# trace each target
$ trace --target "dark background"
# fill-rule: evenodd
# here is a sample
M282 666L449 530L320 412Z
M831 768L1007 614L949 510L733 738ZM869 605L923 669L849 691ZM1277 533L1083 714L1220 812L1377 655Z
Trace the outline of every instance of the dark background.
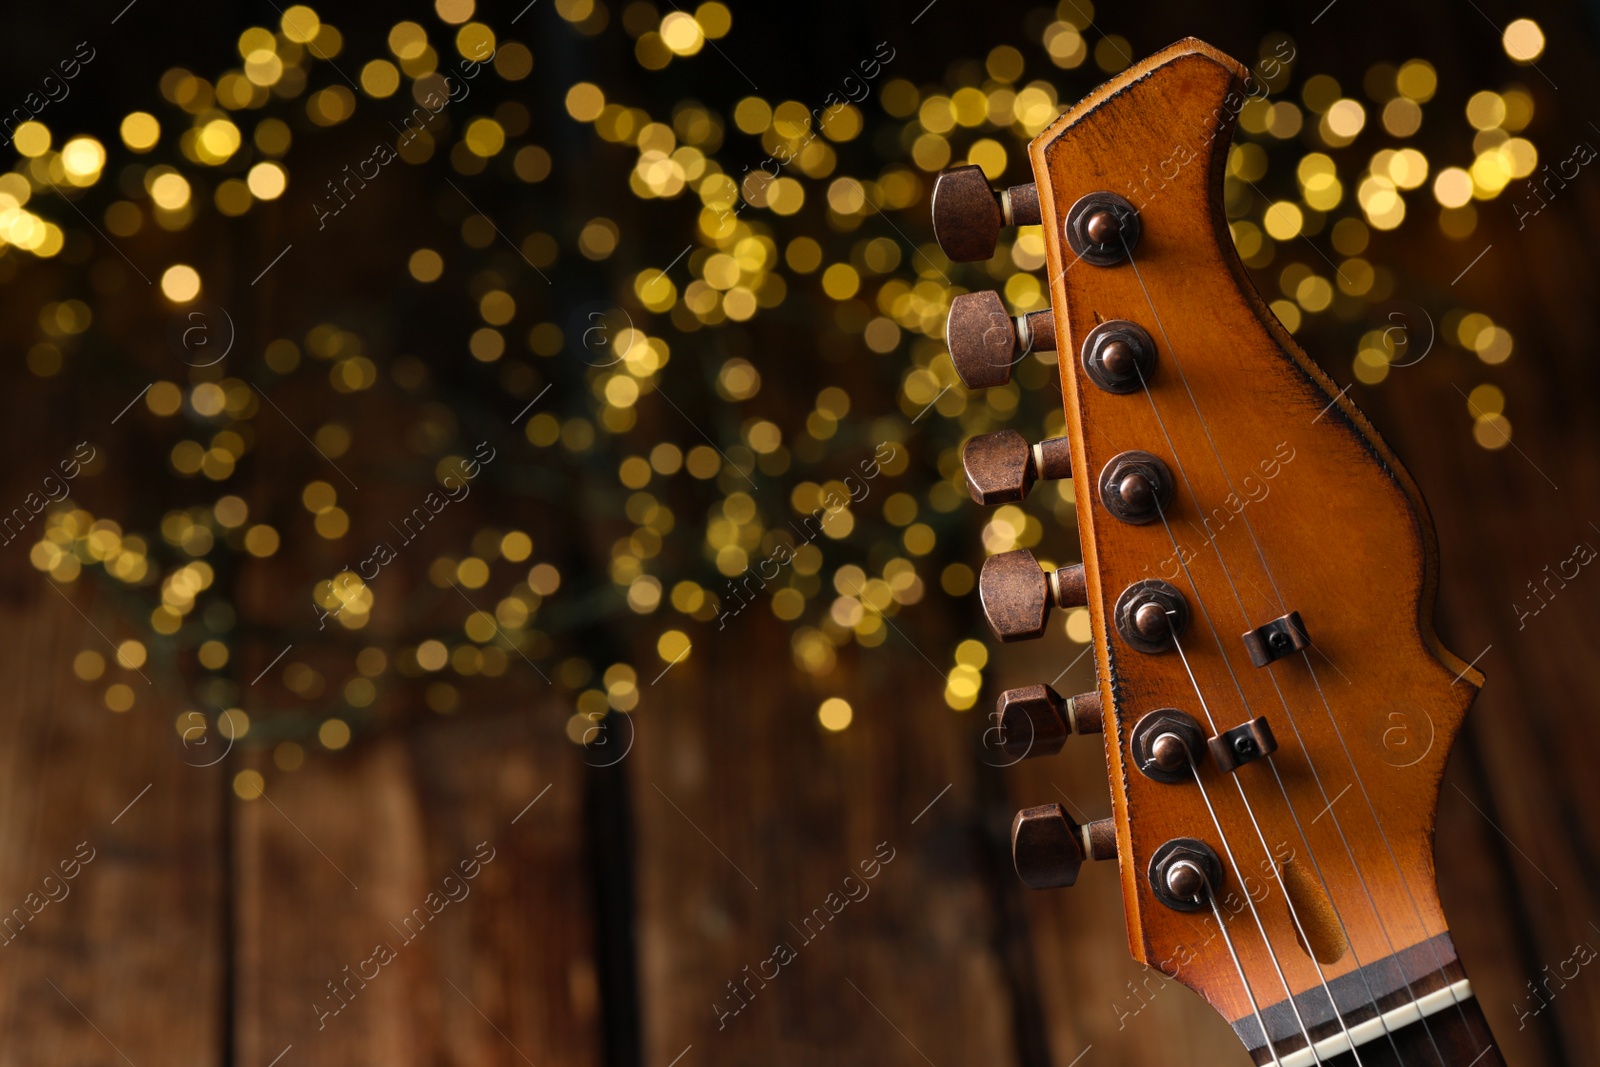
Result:
M954 391L928 412L907 377L914 364L952 382L937 326L909 325L889 352L862 343L881 288L895 282L996 288L1015 267L948 266L931 243L927 174L911 162L907 119L884 111L883 87L902 78L926 96L982 83L990 49L1010 44L1066 106L1106 76L1092 58L1069 70L1050 63L1040 36L1057 17L1080 20L1089 49L1114 34L1135 58L1193 34L1248 62L1288 33L1298 59L1273 98L1296 101L1311 74L1329 74L1367 108L1367 130L1347 149L1269 137L1264 196L1295 199L1295 161L1315 148L1335 157L1346 198L1324 221L1360 216L1353 190L1384 136L1363 83L1373 65L1425 57L1439 76L1415 145L1431 162L1400 229L1374 234L1364 257L1390 273L1391 301L1345 299L1302 323L1300 342L1343 385L1361 336L1403 306L1409 331L1486 313L1516 339L1511 359L1489 366L1446 334L1424 359L1350 392L1408 464L1431 505L1443 555L1437 624L1446 644L1488 675L1441 793L1437 873L1457 945L1511 1064L1589 1064L1600 1054L1600 986L1586 969L1535 1014L1528 987L1595 939L1594 618L1588 572L1519 626L1526 585L1600 535L1594 411L1596 178L1587 169L1521 230L1506 193L1480 203L1470 237L1441 235L1431 172L1473 160L1466 99L1518 84L1532 96L1540 165L1599 141L1593 8L1551 4L1116 5L1097 11L1004 3L734 5L731 33L658 71L642 67L623 4L585 33L554 0L480 7L472 17L532 51L532 73L513 81L488 68L438 122L431 160L396 160L321 231L311 202L410 108L410 84L326 128L307 120L307 96L357 77L399 20L415 20L451 66L453 32L428 4L316 8L344 37L333 62L305 62L306 91L233 113L246 145L220 167L185 160L176 139L193 121L160 90L173 67L210 80L239 65L239 33L281 21L275 5L138 2L11 9L2 41L4 99L17 105L84 39L97 55L40 116L54 142L91 134L109 154L100 179L67 197L36 181L27 206L67 233L58 256L3 250L6 508L22 502L81 440L98 450L62 503L1 549L0 909L21 906L83 841L95 850L66 895L0 946L0 1063L440 1063L1131 1063L1244 1061L1226 1025L1176 985L1118 1025L1144 972L1128 959L1115 872L1089 867L1073 891L1028 895L1011 872L1005 834L1015 808L1065 797L1086 818L1110 811L1096 743L1001 773L980 750L984 710L1000 690L1057 676L1081 651L1055 626L1043 642L991 650L974 711L945 700L961 641L986 638L974 596L940 588L947 566L982 560L984 515L953 498L961 439L1006 424L1032 437L1062 424L1053 375L1030 370L1010 407ZM739 220L785 249L799 236L862 270L861 294L834 300L813 273L768 260L786 295L742 324L689 322L681 296L707 265L695 191L647 200L628 188L638 151L569 116L562 100L582 80L662 123L698 105L725 127L705 153L727 174L757 167L770 150L731 120L744 96L817 106L883 41L894 47L828 177L785 171L806 189L798 214L746 207ZM843 538L821 538L822 570L783 578L804 602L798 618L775 618L772 591L719 629L727 582L707 544L720 520L753 504L750 559L804 513L795 489L843 477L885 440L898 446ZM318 629L312 590L365 553L480 441L496 450L472 489L376 579L369 623ZM712 1005L883 841L894 853L873 886L721 1031ZM319 1029L330 983L361 962L482 841L496 850L469 888ZM619 311L672 352L614 433L598 396ZM215 189L262 158L249 133L268 116L289 124L288 191L233 219L214 208ZM77 540L75 564L35 548L77 508L145 542L146 574L124 581ZM223 310L237 337L226 360L208 368L182 340L188 312L153 285L173 262L198 268L209 330ZM874 577L910 554L924 594L860 629L824 621L853 610L837 570ZM834 177L877 178L917 174L908 202L839 219L826 209ZM708 477L656 472L643 502L618 471L662 442L717 450ZM193 186L193 218L168 230L155 221L134 166L174 165ZM140 391L154 382L246 388L236 411L160 415ZM248 446L223 478L181 473L172 449L230 429ZM211 575L174 634L151 629L165 582L198 559ZM1043 489L1028 504L1043 553L1074 559L1071 508ZM490 289L516 300L500 359L476 361L467 347ZM1481 447L1465 395L1484 382L1502 389L1513 446ZM1256 280L1273 301L1284 267L1330 256L1329 226L1279 246ZM536 563L562 577L522 619L463 628L518 591ZM1006 146L1005 183L1029 181L1020 131L986 125L952 133L953 164L980 135ZM211 508L236 494L282 544L261 558ZM505 119L508 146L480 167L455 148L473 117ZM1536 69L1508 59L1500 30L1521 16L1536 19L1549 42ZM912 555L884 506L895 493L912 498L935 546ZM332 485L350 530L323 537L301 495L313 481ZM148 156L124 148L116 126L133 109L156 114L163 138ZM677 287L677 312L645 310L634 282L662 270ZM621 554L661 582L660 606L633 611ZM760 392L734 400L717 383L732 359L759 370ZM616 251L591 261L578 246L591 218L615 223ZM162 536L176 514L211 531L199 554ZM140 205L139 232L110 236L105 212L119 198ZM444 276L424 285L405 266L419 246L442 252ZM512 159L527 144L549 152L549 176L522 181ZM340 391L329 376L358 355L372 362L365 389ZM548 411L577 436L536 444L524 428ZM753 419L775 423L784 444L760 457L748 444ZM818 705L838 696L854 709L846 730L822 729ZM64 334L55 305L82 300L93 320ZM531 556L513 561L496 547L510 529L531 535ZM860 267L873 238L900 249L887 270ZM817 420L827 387L849 394L848 417ZM1086 657L1055 684L1065 694L1094 684ZM1238 218L1259 221L1267 200L1231 191ZM419 664L429 640L460 656L440 671ZM302 352L289 371L264 356L282 337ZM218 713L231 707L251 720L232 745ZM549 353L524 340L546 323L563 333ZM349 744L326 744L327 720L349 724ZM490 566L476 585L457 566L470 557Z

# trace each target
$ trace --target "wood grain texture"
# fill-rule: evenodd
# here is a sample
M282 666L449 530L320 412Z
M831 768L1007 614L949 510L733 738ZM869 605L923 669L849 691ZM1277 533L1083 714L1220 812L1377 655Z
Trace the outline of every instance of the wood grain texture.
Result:
M188 704L184 673L137 618L129 619L124 588L84 567L75 582L61 582L30 564L30 549L45 536L49 514L42 513L0 548L0 665L5 681L0 710L0 1063L215 1063L226 1055L226 865L218 770L192 768L173 724ZM83 398L81 381L39 384L18 362L3 371L10 397L34 388L26 414L0 423L0 442L9 460L0 472L0 497L7 515L88 438L95 455L69 484L71 503L100 515L122 515L138 503L122 466L140 458ZM150 654L137 670L117 666L115 642L139 639ZM105 672L91 682L74 677L74 658L86 650L105 658ZM121 714L108 709L104 693L118 683L132 689L133 706Z
M183 705L131 671L117 671L94 687L72 677L72 658L84 648L114 655L80 609L118 638L127 636L84 586L68 587L73 604L46 587L49 578L27 566L25 544L18 540L0 555L5 594L0 606L1 657L8 683L0 730L0 905L8 922L0 945L0 1061L113 1063L125 1056L136 1062L216 1062L224 1047L223 860L217 772L186 767L172 724ZM106 683L117 679L137 687L137 703L125 714L112 713L99 699Z
M1481 676L1438 644L1430 623L1436 564L1431 530L1413 484L1367 422L1283 332L1252 289L1232 250L1220 204L1221 171L1233 118L1245 99L1242 67L1198 42L1185 42L1142 62L1091 94L1036 140L1031 151L1041 195L1059 337L1068 338L1060 364L1077 480L1079 515L1103 693L1117 710L1106 734L1129 934L1134 955L1196 989L1236 1025L1268 1007L1445 931L1432 876L1432 827L1443 760ZM1272 761L1246 765L1233 776L1201 770L1208 806L1193 786L1164 786L1140 776L1121 752L1127 729L1139 715L1163 706L1184 709L1218 732L1261 713L1273 720L1281 748ZM1208 839L1228 868L1226 935L1209 916L1180 915L1154 902L1143 873L1156 846L1176 836ZM1184 637L1185 655L1145 656L1126 647L1107 625L1111 607L1125 586L1152 576L1175 582L1190 599L1195 622ZM1163 522L1138 527L1117 523L1092 500L1091 477L1116 453L1132 448L1155 452L1171 466L1179 491ZM1137 321L1158 341L1159 364L1143 394L1111 395L1089 384L1075 355L1092 327L1112 318ZM1073 260L1062 230L1068 208L1085 194L1104 189L1130 197L1144 229L1130 262L1106 268ZM1277 868L1289 856L1312 866L1348 932L1353 951L1320 966L1296 944L1296 916L1278 888ZM1257 670L1245 655L1238 634L1293 609L1306 619L1316 650ZM1396 754L1394 725L1424 728L1440 743ZM1227 950L1230 938L1243 966L1241 976ZM1294 1033L1314 1025L1288 1014ZM1346 786L1355 786L1342 809L1333 810Z
M1587 745L1572 743L1591 732L1596 648L1590 566L1525 620L1515 608L1539 605L1526 586L1571 556L1576 543L1600 544L1590 521L1600 523L1600 446L1589 410L1594 395L1587 346L1585 270L1551 270L1553 263L1580 264L1593 256L1577 229L1531 227L1525 234L1508 225L1488 235L1507 254L1507 287L1488 296L1526 311L1517 336L1538 351L1519 354L1494 377L1518 398L1517 449L1466 448L1470 419L1456 385L1470 389L1482 372L1456 359L1426 360L1368 401L1429 493L1440 536L1446 582L1441 585L1440 614L1452 642L1481 659L1488 680L1454 756L1441 801L1438 860L1441 894L1486 1016L1513 1064L1589 1063L1600 1044L1600 990L1587 966L1537 999L1526 984L1542 982L1582 945L1600 946L1594 902L1600 839L1594 818L1600 787L1587 766ZM1452 433L1419 425L1419 411L1460 419Z
M583 881L582 768L560 734L561 717L510 712L473 723L438 722L407 737L384 737L342 757L312 762L253 802L236 805L238 849L238 1043L243 1062L268 1062L289 1045L316 1063L600 1063L592 914ZM380 943L392 948L393 962L362 966ZM461 864L490 854L469 881ZM344 985L352 970L378 977ZM345 988L335 1001L329 982Z
M983 827L978 761L973 758L971 719L947 714L941 696L943 677L908 646L892 657L869 658L841 648L838 673L810 684L773 685L774 662L787 655L787 634L776 621L752 611L701 643L654 687L649 700L662 710L641 721L635 753L627 761L636 811L641 980L644 996L645 1062L665 1066L692 1044L697 1062L896 1064L1016 1062L1013 994L1000 951L1001 918L991 889L995 866L984 840L1006 817L995 810L993 830ZM816 705L832 694L851 700L857 719L843 734L827 735L817 726ZM769 982L743 985L781 943L792 947L795 956ZM895 856L867 882L859 865L877 856L881 844ZM840 906L851 875L868 893ZM749 990L735 1001L729 981Z

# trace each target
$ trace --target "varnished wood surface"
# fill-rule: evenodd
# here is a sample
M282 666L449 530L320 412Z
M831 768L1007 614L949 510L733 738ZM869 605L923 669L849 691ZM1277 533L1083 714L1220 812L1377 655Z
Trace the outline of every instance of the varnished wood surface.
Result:
M1272 1007L1443 933L1429 856L1437 785L1451 740L1481 675L1437 643L1430 621L1436 565L1431 534L1411 480L1358 411L1295 346L1247 284L1232 251L1219 190L1232 119L1247 98L1244 68L1205 44L1187 40L1137 65L1087 97L1032 143L1063 358L1059 360L1077 477L1078 513L1103 696L1115 709L1105 734L1133 954L1201 993L1244 1034L1267 1020L1275 1041L1319 1036L1304 1011L1275 1014ZM1230 775L1203 763L1199 785L1154 783L1132 767L1123 746L1137 718L1163 707L1187 711L1210 734L1265 715L1279 738L1273 761L1245 765ZM1199 838L1219 853L1231 880L1216 891L1229 931L1211 917L1178 914L1155 901L1145 875L1155 848L1171 838ZM1176 490L1160 521L1135 526L1113 520L1095 498L1095 474L1130 448L1153 452L1171 469ZM1159 362L1141 392L1117 395L1091 385L1075 354L1090 330L1109 319L1136 322L1153 337ZM1139 212L1142 232L1127 262L1106 266L1078 260L1062 235L1073 203L1101 188L1126 193ZM1113 606L1126 587L1151 577L1168 581L1186 598L1192 620L1177 649L1151 656L1130 647L1112 627ZM1309 905L1287 906L1278 872L1283 855L1293 856L1335 912L1350 950L1319 962L1299 945ZM1292 610L1306 618L1315 648L1260 669L1251 665L1237 634ZM1412 758L1385 743L1396 717L1429 723L1441 742Z

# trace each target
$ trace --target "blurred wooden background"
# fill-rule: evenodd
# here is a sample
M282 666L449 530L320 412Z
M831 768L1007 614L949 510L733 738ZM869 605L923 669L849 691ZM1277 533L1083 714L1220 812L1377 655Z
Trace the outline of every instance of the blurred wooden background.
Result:
M1245 1062L1230 1030L1194 997L1172 985L1122 1028L1115 1009L1143 972L1128 960L1115 872L1090 868L1071 892L1026 894L1010 872L1004 834L1016 806L1068 797L1093 816L1108 811L1100 748L1075 740L1058 760L1001 774L977 759L981 712L958 717L943 707L941 673L900 633L878 651L846 653L825 694L792 679L786 633L756 612L659 679L626 759L606 769L564 740L566 709L514 671L496 705L459 719L426 719L275 781L263 801L236 801L228 782L257 755L241 751L211 769L176 740L182 696L157 691L127 715L111 715L70 670L79 649L99 648L114 611L81 583L66 596L28 563L22 541L0 548L0 710L0 911L18 904L85 841L96 851L65 898L0 947L0 1064L383 1064L694 1065L732 1063L1082 1065ZM1393 263L1421 302L1469 298L1513 325L1519 352L1502 379L1518 404L1516 447L1489 453L1471 444L1461 380L1443 357L1394 372L1382 389L1354 391L1429 496L1443 551L1438 626L1447 644L1489 676L1444 786L1438 837L1439 880L1458 946L1510 1063L1523 1067L1600 1061L1600 980L1586 972L1519 1028L1527 984L1585 942L1600 944L1600 779L1591 764L1599 648L1587 575L1522 630L1511 605L1539 572L1600 535L1594 236L1600 232L1600 182L1590 181L1523 233L1499 215L1481 231L1495 248L1451 291L1471 249L1419 248ZM40 469L104 428L118 404L64 397L31 409L27 370L14 363L0 371L19 410L5 425L4 499L32 491ZM807 914L883 841L895 852L871 886L722 1028L713 1006ZM483 841L496 851L470 889L319 1029L328 990ZM1473 12L1431 2L1397 14L1347 0L1346 20L1387 18L1396 56L1424 40L1435 64L1470 64L1498 46ZM1191 31L1244 52L1276 12L1200 16L1156 3L1139 48ZM1069 650L1053 639L998 655L992 690L1054 677ZM918 640L946 648L968 623L930 600L916 626ZM857 723L841 735L820 736L813 719L819 698L849 697ZM1553 41L1594 39L1578 9L1536 12ZM1557 65L1563 100L1597 99L1594 70ZM1057 688L1077 692L1092 682L1086 659ZM1343 381L1348 355L1313 351ZM1309 55L1337 47L1308 34ZM97 485L102 498L137 489ZM1576 110L1563 123L1584 138Z
M825 695L789 681L786 633L759 616L665 674L628 755L614 770L591 767L561 733L566 714L530 683L472 718L429 721L280 778L264 802L240 803L227 786L244 755L205 770L170 730L184 703L159 694L128 715L111 715L71 672L72 656L102 643L106 611L91 598L69 600L28 564L19 543L0 553L0 628L8 689L0 718L0 902L17 904L84 840L97 851L62 902L49 905L0 956L0 1063L113 1063L182 1062L281 1063L670 1064L761 1062L1070 1064L1163 1062L1174 1040L1194 1064L1243 1062L1229 1029L1190 993L1173 985L1121 1029L1115 1008L1142 974L1128 959L1114 872L1090 867L1073 891L1028 895L1010 872L1004 834L1013 808L1066 795L1091 815L1107 811L1100 746L1076 740L1058 760L1001 774L976 758L978 718L942 708L942 675L898 635L884 650L847 657ZM1489 679L1454 757L1442 800L1438 853L1441 886L1461 953L1512 1064L1585 1064L1600 1052L1600 986L1580 978L1519 1029L1524 983L1594 938L1597 779L1589 765L1597 650L1591 594L1579 585L1519 631L1511 602L1546 563L1566 557L1600 514L1592 375L1580 326L1555 325L1582 305L1586 277L1551 269L1578 235L1556 228L1505 249L1506 300L1550 313L1551 335L1526 345L1519 384L1542 405L1516 451L1466 447L1466 412L1450 380L1427 361L1397 374L1371 410L1429 495L1444 551L1439 623L1450 647L1480 662ZM462 904L453 905L321 1031L313 1004L455 865L485 840L497 851ZM865 900L853 904L720 1031L713 1006L820 902L882 841L895 851ZM1051 642L1003 655L996 689L1057 674L1063 649ZM842 690L858 710L851 730L824 738L813 724L818 699ZM10 454L54 455L20 419L6 426ZM6 469L5 492L26 493L34 473L22 463ZM1076 692L1092 684L1086 660L1057 685ZM64 444L82 436L57 424L50 435Z

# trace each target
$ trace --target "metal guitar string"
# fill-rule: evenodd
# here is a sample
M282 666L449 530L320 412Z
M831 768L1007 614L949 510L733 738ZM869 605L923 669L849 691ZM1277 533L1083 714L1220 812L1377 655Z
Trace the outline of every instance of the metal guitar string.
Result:
M1164 512L1158 506L1158 511L1169 540L1173 546L1176 557L1195 595L1197 604L1217 644L1226 668L1237 692L1247 711L1251 710L1249 702L1229 661L1220 635L1205 603L1199 592L1199 588L1182 557L1182 553L1177 544L1175 536ZM1142 385L1147 399L1152 407L1152 411L1173 455L1186 486L1198 505L1198 499L1181 460L1177 456L1177 449L1166 429L1164 420L1149 390L1148 383L1144 381L1142 371L1140 371ZM1349 1039L1348 1025L1328 986L1326 977L1319 961L1307 951L1324 992L1328 999L1330 1009L1348 1041ZM1248 798L1242 782L1235 776L1234 781L1246 811L1250 818L1266 858L1271 862L1271 851ZM1282 874L1273 863L1273 873L1283 892L1288 911L1303 944L1310 944L1292 899L1283 883ZM1198 698L1214 733L1218 732L1215 719L1211 714L1202 692L1174 633L1174 643L1177 647ZM1299 831L1308 853L1312 858L1320 877L1320 864L1316 864L1314 850L1300 824L1286 789L1280 777L1278 783L1287 807ZM1367 993L1368 1000L1381 1021L1382 1012L1367 976L1362 974L1362 983ZM1263 927L1261 931L1264 943L1272 957L1275 968L1279 966L1270 941ZM1295 995L1285 982L1285 990L1292 1009L1298 1020L1299 1016L1298 1007L1294 1000ZM1124 240L1124 249L1129 255L1130 264L1134 264L1136 276L1144 289L1142 277L1138 273L1129 249ZM1392 1045L1394 1041L1386 1022L1380 1022ZM1346 929L1346 937L1348 941L1348 931L1345 927L1342 919L1335 906L1334 910L1342 929ZM1263 1029L1263 1039L1270 1044L1272 1040L1270 1033ZM1151 303L1151 310L1156 316L1159 326L1159 317L1149 299L1148 289L1145 293L1147 301ZM1332 894L1323 883L1331 905ZM1314 1045L1307 1033L1307 1046ZM1360 1052L1354 1052L1356 1060L1360 1062ZM1315 1059L1318 1055L1313 1047L1312 1054ZM1354 1051L1356 1042L1349 1041ZM1397 1059L1400 1053L1396 1046L1395 1050ZM1281 968L1278 976L1283 979ZM1224 574L1227 567L1223 563ZM1392 941L1389 946L1393 952ZM1260 924L1259 917L1257 917L1258 927ZM1358 953L1356 962L1360 962ZM1219 563L1222 563L1219 552ZM1301 1025L1304 1032L1303 1020ZM1219 834L1221 829L1219 824Z
M1323 1061L1315 1048L1316 1043L1311 1037L1269 937L1248 888L1244 883L1245 875L1234 854L1199 772L1199 767L1192 753L1185 744L1184 749L1189 761L1192 774L1214 824L1229 862L1239 877L1244 896L1275 970L1288 998L1288 1002L1314 1060L1319 1064ZM1179 641L1169 613L1169 630L1180 659L1193 686L1207 720L1215 731L1216 725ZM1333 998L1320 964L1313 955L1312 959L1324 992L1328 997L1330 1006L1347 1040L1351 1037ZM1239 786L1242 801L1270 862L1271 854L1242 786L1235 777L1235 784ZM1279 875L1278 880L1291 916L1303 943L1309 944L1292 903ZM1257 1020L1261 1025L1263 1039L1276 1061L1277 1057L1272 1035L1260 1018L1258 1009ZM1355 1042L1349 1041L1358 1067L1361 1063L1359 1052L1355 1052ZM1245 976L1241 970L1241 980ZM1245 985L1248 993L1248 981Z
M1169 335L1148 291L1131 250L1124 241L1124 249L1131 267L1149 306L1158 328L1162 335L1169 356L1178 372L1179 379L1182 383L1194 409L1199 423L1231 493L1237 498L1237 491L1228 472L1195 397L1182 366L1175 353ZM1422 926L1420 910L1417 906L1415 898L1395 855L1384 828L1368 793L1359 771L1350 753L1342 732L1333 716L1326 697L1314 670L1311 666L1309 654L1302 652L1330 722L1351 767L1356 781L1371 812L1385 846L1411 902L1413 911ZM1361 883L1365 895L1393 956L1398 954L1395 948L1393 940L1379 911L1372 893L1341 824L1337 813L1329 801L1327 808L1338 832L1341 842L1350 858L1353 867ZM1275 691L1300 745L1319 792L1325 801L1328 801L1327 793L1322 783L1321 776L1316 772L1315 765L1305 744L1293 714L1289 708L1287 700L1270 669L1268 675L1272 682ZM1273 765L1274 776L1284 796L1286 804L1311 857L1325 892L1329 893L1330 903L1332 898L1331 890L1322 874L1320 864L1316 862L1314 849L1312 849L1280 775L1273 760L1269 758L1268 762ZM1166 430L1164 422L1149 391L1148 383L1144 381L1141 373L1141 380L1145 392L1169 445L1173 448L1174 458L1186 486L1198 504L1199 500L1188 478L1186 469L1176 454L1176 448ZM1280 608L1284 606L1282 595L1266 561L1260 544L1256 537L1248 515L1241 509L1239 516L1244 519L1246 528L1259 559L1278 599ZM1209 538L1219 564L1245 620L1247 627L1251 621L1249 615L1225 562L1216 538ZM1437 1056L1443 1064L1443 1055L1431 1030L1424 1016L1421 1021ZM1231 665L1218 637L1219 649L1222 649L1222 659L1240 692L1241 700L1245 699ZM1448 978L1438 954L1437 947L1430 944L1435 963L1440 972ZM1417 1002L1417 997L1410 979L1402 977L1413 1004ZM1335 914L1339 921L1348 942L1350 933L1336 907ZM1370 986L1363 976L1363 981L1367 988L1368 995L1375 1009L1379 1008ZM1202 601L1201 608L1216 637L1216 629ZM1193 580L1179 553L1178 558L1193 587ZM1383 1026L1393 1045L1393 1035L1389 1032L1388 1025L1384 1021ZM1460 1002L1452 995L1465 1021L1464 1010L1460 1008ZM1383 1015L1380 1009L1378 1018L1382 1021ZM1250 707L1246 699L1245 704L1247 711ZM1173 537L1168 528L1169 539ZM1178 549L1174 538L1174 549ZM1335 1009L1336 1014L1343 1015ZM1198 598L1198 590L1196 586L1196 593Z
M1209 878L1204 871L1196 867L1204 884L1207 901L1210 905L1215 919L1252 1009L1253 1014L1264 1035L1268 1032L1260 1012L1259 1006L1248 982L1219 907ZM1282 1062L1272 1042L1267 1040L1267 1049L1272 1058L1272 1062L1282 1067ZM1190 764L1198 784L1199 779L1198 770L1191 757ZM1317 1055L1313 1046L1313 1057Z
M1294 993L1290 987L1283 973L1271 941L1251 900L1251 911L1280 981L1283 985L1291 1010L1299 1023L1303 1035L1314 1059L1320 1063L1320 1057L1301 1017ZM1203 599L1199 593L1199 588L1193 577L1189 572L1164 511L1158 506L1158 513L1168 537L1174 548L1176 557L1194 593L1197 604L1220 650L1222 646L1221 639ZM1171 630L1171 635L1203 711L1214 733L1218 732L1216 721L1212 714L1179 642L1175 630ZM1241 781L1235 775L1233 779L1246 811L1250 818L1265 857L1270 863L1272 854ZM1348 1040L1350 1036L1346 1022L1333 997L1320 963L1314 956L1310 956L1312 963L1324 992L1328 999L1331 1011ZM1283 892L1287 909L1303 943L1309 944L1294 904L1282 882L1282 876L1274 863L1273 868L1274 876ZM1155 406L1146 384L1144 390L1163 434L1176 457L1176 449L1167 432L1159 411ZM1224 847L1228 852L1230 861L1236 870L1240 869L1220 823L1217 819L1213 809L1213 819L1222 838ZM1249 709L1249 703L1224 653L1223 658L1236 689L1247 710ZM1382 1012L1371 992L1370 986L1364 978L1362 983L1366 985L1373 1008L1381 1016ZM1270 1048L1273 1042L1270 1032L1263 1025L1262 1032L1263 1039ZM1202 784L1201 791L1209 810L1212 806ZM1355 1042L1349 1041L1358 1064L1360 1064L1360 1053L1354 1052ZM1193 490L1185 476L1185 483L1193 497ZM1285 800L1292 812L1292 807L1285 793ZM1313 851L1308 840L1306 844L1308 852ZM1180 473L1182 470L1181 460L1179 461ZM1197 785L1200 777L1196 773ZM1247 891L1246 896L1248 901L1249 895Z
M1302 655L1326 714L1354 775L1355 781L1379 831L1381 839L1404 889L1419 927L1425 928L1415 896L1395 853L1381 820L1368 792L1364 781L1350 751L1342 730L1333 714L1326 694L1310 658L1309 652L1302 650ZM1208 444L1231 493L1237 498L1238 493L1198 404L1183 368L1174 351L1169 336L1159 315L1154 306L1147 288L1129 249L1124 240L1124 247L1128 254L1129 261L1139 282L1178 373ZM1378 912L1369 887L1345 835L1337 814L1329 801L1327 807L1363 887L1365 893L1379 921L1392 954L1396 954L1392 939ZM1264 551L1254 531L1249 515L1242 508L1239 513L1256 554L1281 609L1288 610L1270 566L1265 559ZM1297 724L1274 674L1269 669L1267 673L1297 739L1301 742L1302 751L1306 752L1308 766L1324 800L1328 801L1327 793L1305 747ZM1220 548L1212 537L1212 546L1248 627L1252 621L1222 558ZM1436 946L1429 938L1429 950L1435 964L1435 969L1446 979L1446 988L1451 988L1450 978ZM1443 1064L1443 1056L1425 1017L1422 1021L1437 1055ZM1451 990L1451 1000L1456 1005L1464 1026L1467 1021L1460 1000ZM1417 999L1415 991L1409 979L1403 979L1414 1003ZM1184 478L1187 485L1188 480L1185 472Z
M1360 1054L1355 1043L1351 1037L1343 1012L1340 1011L1328 985L1325 973L1322 968L1321 963L1308 949L1307 954L1310 958L1323 990L1329 1001L1330 1008L1350 1046L1357 1063L1361 1064ZM1196 693L1197 698L1214 734L1218 732L1216 721L1210 710L1174 628L1171 633L1174 646ZM1273 872L1283 894L1286 906L1301 941L1302 945L1310 945L1310 940L1306 935L1294 904L1283 882L1282 875L1276 864L1271 864ZM1235 775L1233 779L1239 792L1247 814L1251 821L1258 839L1270 864L1272 857L1271 850L1269 846L1240 780ZM1377 1013L1380 1023L1394 1050L1397 1060L1400 1058L1399 1050L1389 1029L1387 1023L1383 1021L1383 1014L1367 978L1363 973L1362 983L1367 992L1369 1001ZM1316 864L1314 851L1302 828L1289 800L1286 788L1279 777L1278 783L1290 812L1308 853L1321 878L1321 866ZM1197 586L1185 566L1185 574L1195 592L1197 601L1215 638L1217 634L1203 600L1199 595ZM1176 543L1164 511L1158 507L1158 513L1166 530L1176 549ZM1196 782L1209 809L1211 809L1210 800L1199 777L1197 768L1195 769ZM1288 994L1291 1007L1298 1019L1300 1018L1294 995L1285 982L1285 989ZM1261 929L1263 940L1271 955L1272 947L1264 929ZM1320 1059L1308 1034L1307 1036L1308 1046L1312 1046L1312 1055L1314 1059ZM1271 1047L1272 1039L1269 1032L1263 1027L1263 1038ZM1335 908L1334 913L1340 924L1341 929L1345 929L1342 917ZM1229 859L1234 863L1235 869L1240 869L1230 850ZM1219 834L1223 833L1220 823L1217 824ZM1278 963L1274 954L1273 961L1276 969ZM1345 934L1347 942L1350 941L1347 928ZM1217 822L1214 810L1212 812L1213 821ZM1241 700L1245 699L1241 689L1240 694ZM1224 847L1228 846L1224 834ZM1283 976L1280 968L1279 975L1281 981ZM1304 1033L1305 1027L1302 1020L1301 1026ZM1274 765L1274 777L1278 776ZM1249 706L1246 699L1245 704L1247 711ZM1235 686L1239 688L1236 677ZM1271 765L1272 761L1268 758L1267 762ZM1191 754L1191 764L1193 767L1193 759ZM1356 963L1360 963L1358 954ZM1260 927L1259 917L1256 922ZM1331 905L1331 892L1329 897Z

